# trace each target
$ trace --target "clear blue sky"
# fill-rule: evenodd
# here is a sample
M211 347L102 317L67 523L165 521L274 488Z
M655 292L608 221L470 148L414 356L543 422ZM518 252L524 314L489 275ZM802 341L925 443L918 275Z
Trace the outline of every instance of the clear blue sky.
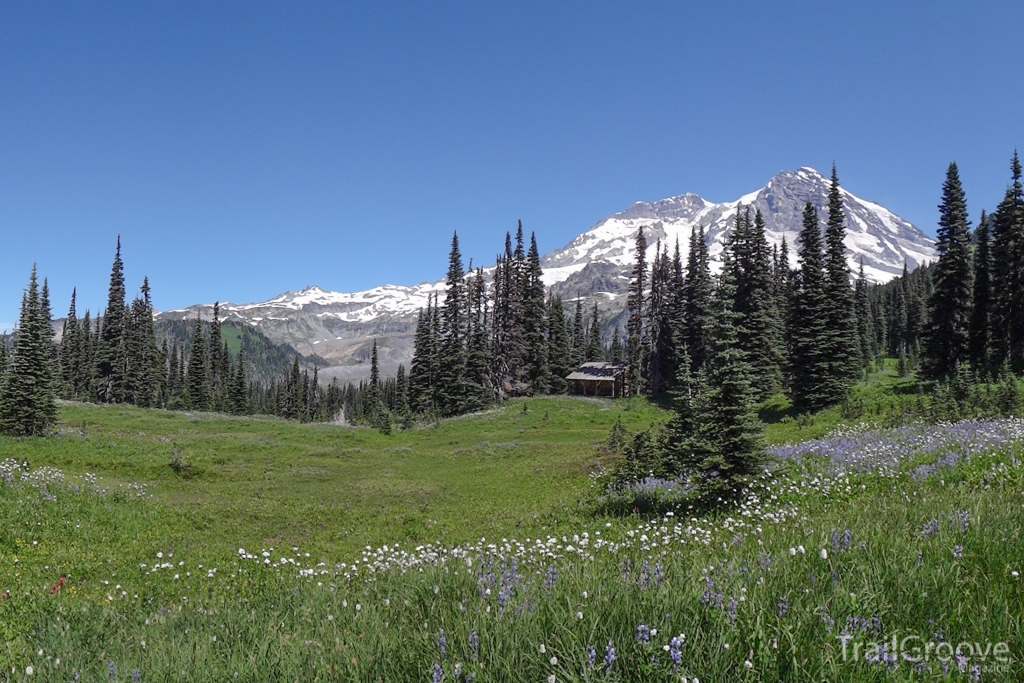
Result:
M342 291L438 278L444 271L451 232L458 229L464 254L488 263L517 219L536 232L542 253L558 247L602 218L633 203L693 191L713 201L727 201L760 187L778 170L810 165L826 172L834 159L844 186L933 232L946 164L958 161L972 217L996 204L1005 189L1012 150L1024 144L1024 80L1021 76L1024 3L939 1L638 3L604 2L467 3L4 2L0 4L0 327L11 325L33 260L50 280L55 314L64 315L72 286L78 285L80 309L103 307L116 235L120 232L130 291L148 274L158 309L200 302L261 300L311 283Z

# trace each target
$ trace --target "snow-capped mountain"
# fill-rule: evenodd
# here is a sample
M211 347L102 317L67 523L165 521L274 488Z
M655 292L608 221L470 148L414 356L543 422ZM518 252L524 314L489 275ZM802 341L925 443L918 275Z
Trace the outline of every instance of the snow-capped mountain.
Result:
M796 237L801 228L803 207L809 201L817 207L824 230L829 180L808 166L794 172L782 171L764 187L731 202L714 203L692 193L652 202L639 202L602 220L567 245L542 257L545 283L567 298L604 292L602 309L612 316L623 306L618 296L625 290L633 262L637 230L643 226L648 242L647 263L651 263L659 239L671 252L677 241L685 261L691 229L703 224L714 268L720 262L723 245L741 207L762 211L770 243L788 242L792 265L796 265ZM368 376L369 342L377 338L382 373L393 374L401 361L408 369L417 312L427 304L428 295L444 293L443 281L408 286L385 285L357 293L330 292L313 285L296 292L287 292L261 303L220 305L221 319L240 320L259 328L274 341L289 343L302 354L316 354L335 364L320 376L359 379ZM918 228L879 205L857 197L843 189L847 233L845 242L851 268L855 273L862 258L867 278L882 283L900 274L905 261L910 269L936 258L935 242ZM207 304L161 313L160 318L211 318L212 306Z
M650 203L638 202L622 212L607 217L564 247L545 256L542 261L545 282L564 294L587 293L600 290L592 281L596 275L612 295L622 291L635 257L635 241L639 227L644 227L648 244L647 261L651 263L659 240L671 253L677 241L685 263L691 229L704 225L713 267L720 264L724 242L733 227L737 212L742 207L763 213L768 241L779 246L785 238L789 246L791 265L796 266L796 238L802 226L802 212L808 200L817 208L823 231L826 222L829 180L811 168L803 167L794 172L783 171L772 178L766 186L735 201L717 204L690 193ZM862 258L866 277L875 282L885 282L901 273L905 260L910 269L936 258L934 241L915 226L879 205L859 198L841 188L847 227L845 243L851 270L856 273Z

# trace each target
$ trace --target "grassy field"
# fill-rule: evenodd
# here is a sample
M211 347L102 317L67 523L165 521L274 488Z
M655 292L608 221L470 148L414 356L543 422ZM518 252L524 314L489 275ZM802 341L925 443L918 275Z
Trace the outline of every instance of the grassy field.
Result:
M0 680L336 680L547 680L1021 680L1024 549L1024 422L995 421L928 428L835 428L884 414L913 385L887 370L858 387L859 410L837 409L803 420L791 419L782 403L765 406L771 445L829 438L792 448L741 509L703 519L595 517L589 475L602 464L598 447L619 415L631 430L665 421L669 413L652 403L555 398L514 401L488 412L385 436L367 429L73 404L61 406L60 434L44 439L2 439L0 482ZM909 662L908 647L933 648Z

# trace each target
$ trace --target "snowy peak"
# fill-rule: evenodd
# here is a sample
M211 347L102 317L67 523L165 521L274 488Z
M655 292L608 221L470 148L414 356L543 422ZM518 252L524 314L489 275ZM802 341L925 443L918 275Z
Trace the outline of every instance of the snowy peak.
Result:
M831 181L811 167L802 167L794 171L781 171L762 188L733 201L717 204L691 193L652 202L638 202L624 211L604 219L561 249L544 257L545 281L549 286L564 283L566 288L587 291L586 282L568 282L574 277L577 281L589 263L604 262L622 268L632 263L636 233L643 226L648 243L648 262L653 258L658 240L672 250L677 240L685 260L690 232L699 225L704 226L713 266L720 264L723 247L741 207L763 213L768 241L779 246L784 239L790 248L792 263L796 264L796 237L802 226L802 212L808 201L817 208L823 230L827 216L827 200ZM911 269L935 258L934 241L913 225L877 204L861 199L841 187L847 228L845 243L851 268L855 271L863 258L867 278L884 283L901 272L905 260Z

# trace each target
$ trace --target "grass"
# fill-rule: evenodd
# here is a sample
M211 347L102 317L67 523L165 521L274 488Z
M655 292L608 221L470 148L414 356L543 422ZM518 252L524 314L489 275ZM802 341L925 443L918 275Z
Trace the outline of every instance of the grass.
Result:
M363 429L74 404L61 407L60 435L44 439L0 439L0 452L28 462L33 474L12 473L0 493L0 680L58 680L220 680L469 680L683 680L948 680L971 680L973 665L982 680L1020 680L1024 605L1024 469L1021 443L994 445L922 479L905 474L936 456L922 451L905 457L898 472L838 474L823 460L778 469L741 510L702 519L594 517L588 475L600 462L598 446L620 414L631 431L667 419L667 413L651 404L555 398L516 400L491 411L387 436ZM1007 661L972 653L963 663L935 655L917 665L868 661L878 642L909 637L946 647L966 641L1006 645ZM779 401L765 439L777 444L823 436L838 424L860 421L836 409L797 423ZM907 382L886 371L858 388L868 414L883 413ZM142 498L129 482L147 484Z
M272 418L249 418L143 410L126 406L62 405L59 435L45 439L0 439L0 452L36 466L54 466L70 474L94 473L110 483L142 482L165 508L177 547L208 547L215 553L232 550L240 540L266 546L303 546L331 559L345 557L368 544L432 541L458 542L510 532L534 534L574 524L585 513L579 509L580 497L587 489L589 472L597 462L597 445L606 437L618 414L633 430L665 418L663 413L643 400L629 404L567 398L516 400L491 411L388 436L366 429L352 429L322 424L298 424ZM179 473L169 466L177 457L187 466Z

